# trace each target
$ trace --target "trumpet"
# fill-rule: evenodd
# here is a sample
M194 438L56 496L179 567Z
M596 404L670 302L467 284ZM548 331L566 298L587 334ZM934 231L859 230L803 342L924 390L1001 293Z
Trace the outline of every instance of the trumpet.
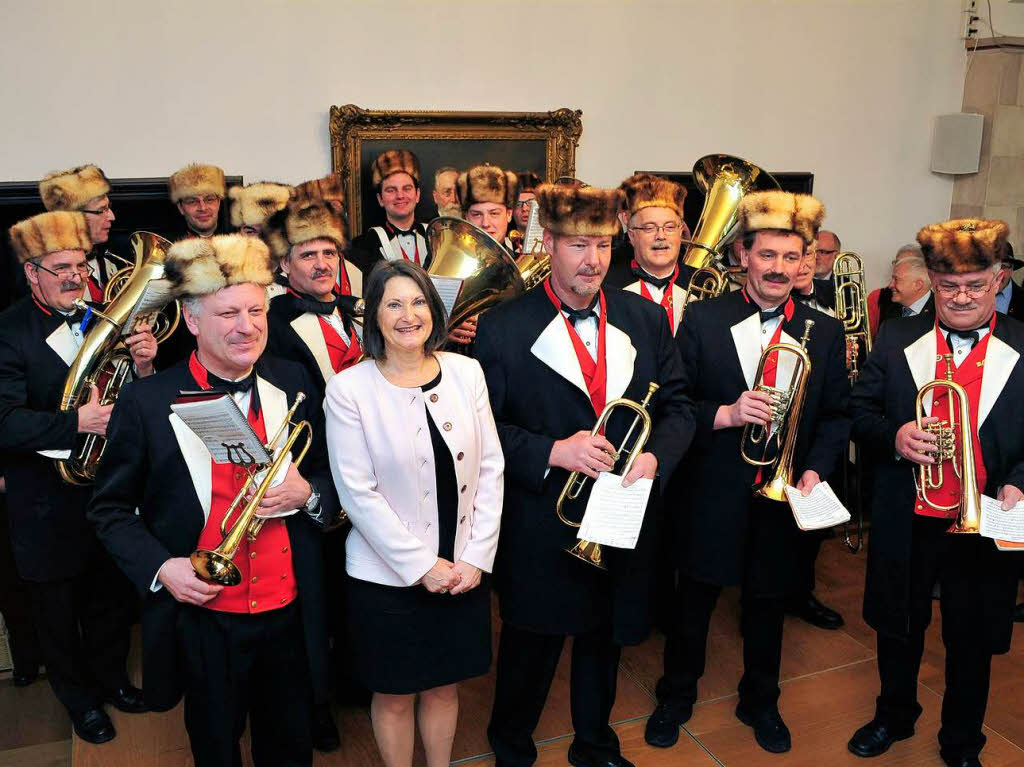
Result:
M971 431L969 399L964 388L953 380L952 354L942 355L945 366L945 378L926 383L917 393L915 404L916 421L918 428L935 436L935 464L920 464L914 474L918 500L936 510L957 512L956 520L947 532L977 534L980 528L981 498L976 478L973 439ZM925 415L924 400L931 393L934 402L937 392L945 392L949 402L949 420L922 426ZM952 473L960 480L960 497L954 504L943 504L928 494L942 488L946 477L944 465L946 461L950 461Z
M741 438L741 456L746 463L760 467L772 467L771 476L761 482L755 490L755 495L777 501L786 501L785 487L793 485L794 474L793 456L806 390L812 367L806 347L814 320L805 320L805 329L799 344L782 343L770 344L762 353L755 377L755 391L767 393L771 398L771 420L767 426L749 423L745 425ZM795 356L795 363L790 380L785 388L761 383L766 363L774 353L779 357L784 353Z
M266 448L273 459L268 463L250 467L246 481L226 511L220 526L222 541L214 550L198 549L191 554L190 561L197 575L205 580L227 586L235 586L241 583L241 574L233 559L245 537L254 542L266 520L255 516L260 504L277 475L287 462L293 447L302 435L306 440L293 463L296 467L302 462L312 443L312 427L308 421L292 423L295 412L305 398L304 393L299 392L276 433ZM261 472L263 476L251 497L245 501L247 494ZM288 426L293 427L283 445L278 449L278 445ZM232 515L241 508L237 518L229 530L228 523Z
M633 445L628 451L628 457L622 471L622 477L628 474L636 458L642 451L651 433L652 422L649 410L650 402L660 385L656 383L650 382L646 397L639 403L626 398L615 399L606 404L591 432L591 436L595 436L603 430L609 418L615 409L621 407L633 411L636 415L620 445L611 457L616 463L623 454L637 426L641 426L641 431ZM580 523L570 521L565 515L563 509L566 501L575 500L580 496L586 484L587 476L579 471L572 471L569 476L556 502L556 513L560 521L573 528L580 528ZM603 570L607 570L601 544L579 538L576 543L567 549L567 553Z
M843 323L849 359L849 376L851 383L856 381L859 375L858 363L859 349L863 347L865 354L870 353L872 345L868 316L867 293L865 289L863 261L857 253L847 251L838 254L833 267L833 281L835 292L835 310L837 318Z

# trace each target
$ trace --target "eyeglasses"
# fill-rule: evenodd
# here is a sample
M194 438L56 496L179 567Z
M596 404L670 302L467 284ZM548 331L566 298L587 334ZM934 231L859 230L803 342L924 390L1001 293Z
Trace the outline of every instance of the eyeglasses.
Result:
M76 273L83 279L89 278L90 270L88 264L83 264L76 266L66 265L54 270L46 267L38 263L33 263L34 267L38 270L42 270L51 274L63 280L67 280L73 277Z
M993 282L982 285L949 285L939 284L937 287L938 292L943 296L947 298L955 298L962 292L966 293L969 298L977 299L983 296L991 289Z
M671 236L681 231L682 225L678 222L668 222L661 225L653 223L649 223L642 226L634 227L630 227L634 231L639 231L648 236L656 236L659 231L663 231L666 236Z
M94 210L92 210L83 208L79 210L81 213L99 216L103 216L112 210L109 204L102 207Z
M201 197L186 197L181 200L181 202L187 205L194 205L202 203L207 205L211 205L219 199L216 195L206 195Z

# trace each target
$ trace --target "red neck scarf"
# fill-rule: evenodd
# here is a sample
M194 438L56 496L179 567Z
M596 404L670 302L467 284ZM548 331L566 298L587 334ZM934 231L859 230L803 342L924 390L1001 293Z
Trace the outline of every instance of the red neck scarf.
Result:
M544 283L545 292L565 323L577 357L595 414L599 416L605 405L607 384L606 343L606 302L603 290L599 291L600 313L598 320L598 346L596 360L592 359L584 343L570 320L561 313L562 302L556 296L551 286L549 277Z

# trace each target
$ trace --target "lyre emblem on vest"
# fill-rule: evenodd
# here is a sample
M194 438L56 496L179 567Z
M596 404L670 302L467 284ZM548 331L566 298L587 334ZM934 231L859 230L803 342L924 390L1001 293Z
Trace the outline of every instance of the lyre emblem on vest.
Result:
M228 461L233 465L239 466L247 468L256 465L255 458L246 450L243 443L234 444L222 443L222 447L224 447L227 453Z

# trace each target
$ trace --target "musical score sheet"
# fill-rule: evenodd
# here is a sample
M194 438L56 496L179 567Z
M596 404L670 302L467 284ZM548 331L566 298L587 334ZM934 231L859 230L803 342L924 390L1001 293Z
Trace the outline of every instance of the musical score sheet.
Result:
M271 459L266 449L230 395L220 392L182 392L170 408L201 439L215 463L250 463L258 465L268 463Z
M446 317L450 318L454 306L462 289L463 279L457 277L453 277L430 275L430 278L438 292L445 309Z
M803 531L824 529L848 522L852 518L849 512L835 494L827 482L823 481L817 484L808 496L803 496L800 490L792 486L786 486L786 494L796 522L799 528Z
M648 501L653 485L653 480L641 478L628 488L622 487L622 475L602 471L594 482L577 538L619 548L634 549L640 533Z
M139 301L133 308L128 318L122 327L121 336L127 336L132 334L139 320L157 312L173 300L171 285L167 279L156 279L148 281Z
M1003 510L1001 502L988 496L982 495L980 526L979 531L982 536L993 538L999 550L1014 551L1024 551L1024 502L1018 504L1008 510Z

